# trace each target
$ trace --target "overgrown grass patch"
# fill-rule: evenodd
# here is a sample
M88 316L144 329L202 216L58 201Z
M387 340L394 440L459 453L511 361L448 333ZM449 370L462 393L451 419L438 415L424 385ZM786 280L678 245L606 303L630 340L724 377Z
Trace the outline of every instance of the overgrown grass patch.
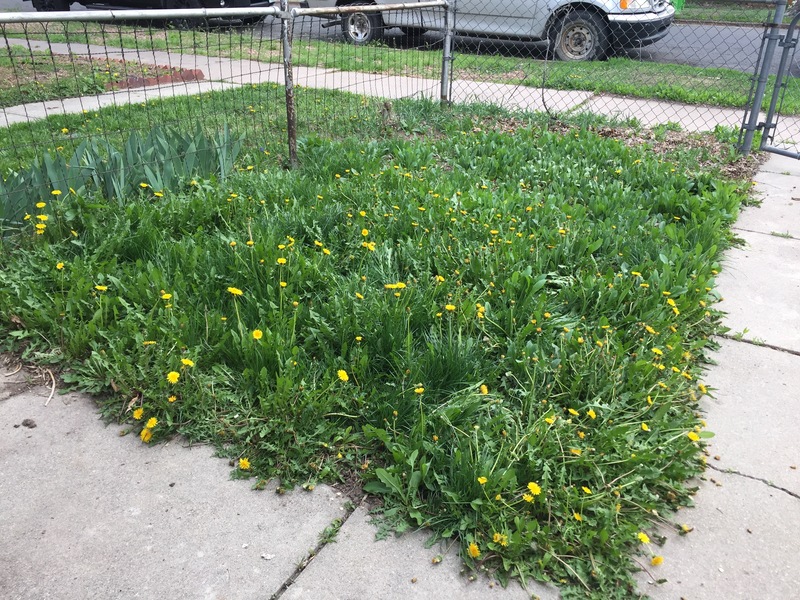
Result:
M129 432L151 445L176 433L212 444L237 463L232 475L251 478L256 489L278 476L283 488L362 474L368 490L382 497L385 530L428 527L439 537L457 539L466 563L505 579L531 577L564 585L563 597L629 598L635 594L630 575L637 563L658 563L659 528L668 522L668 511L691 502L687 480L703 470L704 423L698 409L705 352L719 327L714 281L742 195L736 186L696 170L697 156L685 152L661 157L579 127L557 132L519 121L493 129L489 118L436 125L427 139L388 130L380 140L361 134L357 122L343 139L303 138L300 170L285 171L265 154L249 156L224 183L200 178L163 191L145 187L121 201L63 192L32 208L23 234L0 241L0 328L6 347L31 360L63 366L62 379L73 387L98 394L104 415L129 424Z

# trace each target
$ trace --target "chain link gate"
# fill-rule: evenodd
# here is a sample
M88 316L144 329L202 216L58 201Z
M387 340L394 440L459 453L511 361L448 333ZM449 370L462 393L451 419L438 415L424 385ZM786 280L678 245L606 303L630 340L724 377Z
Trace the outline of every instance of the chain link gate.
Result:
M795 14L787 28L781 25L787 9L787 0L777 0L773 21L766 24L746 111L744 115L739 140L742 154L748 154L752 149L757 131L761 133L758 149L800 160L800 120L794 117L783 115L782 110L787 91L797 85L795 72L798 68L795 59L798 42L798 24L800 20L800 12L795 8ZM781 49L777 70L772 81L770 72L774 63L776 50ZM766 97L769 101L763 121L760 119Z

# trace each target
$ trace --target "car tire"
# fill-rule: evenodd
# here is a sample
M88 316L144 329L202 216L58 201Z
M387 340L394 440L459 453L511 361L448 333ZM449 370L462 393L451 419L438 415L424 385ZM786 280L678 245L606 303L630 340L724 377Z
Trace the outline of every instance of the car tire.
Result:
M384 24L380 13L372 13L356 12L343 15L341 27L344 38L346 41L355 45L364 45L382 38L384 31ZM347 6L368 6L373 4L364 2L356 2Z
M163 7L168 10L191 9L202 8L201 0L163 0ZM189 18L179 18L175 19L169 19L168 23L170 27L175 29L186 30L192 29L201 26L203 19Z
M37 12L42 12L70 11L71 0L38 0L40 1L33 5Z
M606 25L600 16L592 12L581 10L577 10L569 13L560 19L555 28L554 52L557 59L564 61L586 61L603 59L606 54L609 43Z

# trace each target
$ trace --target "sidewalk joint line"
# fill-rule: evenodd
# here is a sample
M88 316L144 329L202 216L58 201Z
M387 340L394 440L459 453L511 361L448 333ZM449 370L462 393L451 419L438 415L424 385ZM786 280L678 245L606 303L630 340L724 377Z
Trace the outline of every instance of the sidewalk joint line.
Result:
M730 228L733 230L739 231L761 235L772 237L779 237L777 238L792 240L796 241L799 239L791 235L787 237L783 235L775 235L775 232L766 232L749 229L734 226Z
M799 500L800 500L800 494L796 493L792 491L777 485L766 479L742 473L736 469L728 468L723 469L707 463L707 467L718 472L726 474L732 474L763 483L769 487L783 492Z
M759 347L761 347L790 354L796 356L800 356L800 351L782 347L764 342L760 342L743 338L738 336L734 336L729 334L718 334L718 337L732 341L744 343Z
M314 559L331 542L324 539L320 540L313 550L309 551L295 569L291 575L287 578L276 592L270 596L269 600L277 600L292 586L302 573L311 563ZM342 528L356 509L362 505L367 496L365 495L357 505L349 501L345 503L345 513L338 528L339 533ZM324 530L320 535L321 538Z

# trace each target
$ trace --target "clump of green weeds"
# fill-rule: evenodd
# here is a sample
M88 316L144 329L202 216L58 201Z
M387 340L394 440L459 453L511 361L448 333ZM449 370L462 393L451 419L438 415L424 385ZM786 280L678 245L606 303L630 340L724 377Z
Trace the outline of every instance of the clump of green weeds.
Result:
M69 192L39 205L20 235L2 240L0 322L8 350L64 364L63 379L74 387L99 394L105 415L131 424L146 444L177 433L214 444L235 462L235 477L280 478L282 488L363 473L367 490L384 498L384 516L392 528L428 527L439 537L458 539L466 563L499 576L564 583L564 597L629 597L635 593L631 575L636 553L657 565L656 532L666 510L689 503L688 479L702 471L704 430L697 399L708 391L700 379L710 336L720 330L714 287L719 257L742 199L735 186L578 128L561 135L522 125L506 132L463 127L426 139L305 139L301 147L303 168L290 173L273 167L266 155L248 156L224 184L201 179L154 196L151 188L138 188L121 204Z

